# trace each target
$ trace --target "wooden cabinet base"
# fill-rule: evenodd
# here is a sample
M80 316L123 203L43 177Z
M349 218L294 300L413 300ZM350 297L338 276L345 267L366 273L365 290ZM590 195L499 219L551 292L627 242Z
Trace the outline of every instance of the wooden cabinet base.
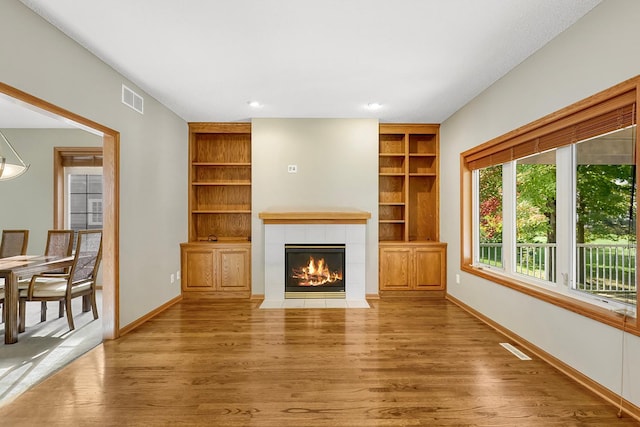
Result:
M431 293L444 295L446 288L446 244L437 242L401 242L393 243L381 242L379 248L379 286L381 296L404 295L424 296Z
M228 298L249 298L251 294L251 262L250 258L251 250L251 244L246 242L242 243L225 243L193 242L181 244L181 278L183 295L195 294L199 297Z

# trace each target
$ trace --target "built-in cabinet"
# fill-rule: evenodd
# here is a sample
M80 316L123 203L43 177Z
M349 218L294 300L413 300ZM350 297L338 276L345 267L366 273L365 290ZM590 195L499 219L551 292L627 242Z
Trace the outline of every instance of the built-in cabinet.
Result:
M433 242L429 243L420 243L412 242L403 244L387 243L380 243L379 263L380 269L379 281L381 290L388 291L444 291L446 282L446 244Z
M189 241L181 245L182 279L182 292L207 292L213 296L249 297L251 293L251 123L189 123ZM398 291L444 291L446 287L446 244L439 242L439 124L381 124L379 135L379 286L381 295Z
M250 274L251 270L250 259L251 247L250 243L223 243L215 244L203 242L195 242L191 243L183 243L181 247L182 281L182 291L187 292L209 292L211 296L230 297L250 297L251 278Z
M250 279L251 199L251 123L189 123L189 242L181 245L182 278L183 292L200 291L212 292L212 296L250 296L251 283Z
M439 124L381 124L379 135L379 249L379 285L382 295L386 291L418 291L433 290L444 291L446 287L446 244L439 242Z

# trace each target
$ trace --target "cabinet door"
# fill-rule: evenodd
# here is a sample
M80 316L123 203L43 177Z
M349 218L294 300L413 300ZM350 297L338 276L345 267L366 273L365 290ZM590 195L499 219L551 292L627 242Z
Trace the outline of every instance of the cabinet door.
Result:
M380 248L379 273L380 290L403 290L411 288L411 278L413 273L412 264L412 250L408 248Z
M442 290L445 288L444 283L444 250L440 248L415 248L416 289L425 290Z
M200 249L190 248L182 250L182 265L183 273L182 286L184 291L210 291L214 290L214 274L213 270L214 262L214 251L210 249Z
M226 248L224 249L217 249L217 279L218 285L217 290L224 291L250 291L250 253L249 249L243 248Z

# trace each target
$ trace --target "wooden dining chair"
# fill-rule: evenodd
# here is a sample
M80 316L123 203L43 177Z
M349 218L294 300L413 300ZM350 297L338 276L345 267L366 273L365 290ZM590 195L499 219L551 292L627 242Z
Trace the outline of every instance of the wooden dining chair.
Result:
M3 230L0 242L0 258L4 258L19 255L25 255L27 250L29 230ZM2 293L2 298L0 298L1 309L0 318L0 323L4 323L4 279L0 279L0 290Z
M73 242L74 230L67 230L51 229L53 230L48 230L47 239L45 250L45 255L50 256L70 256L73 249Z
M48 230L46 246L45 247L45 256L68 256L72 255L73 245L74 230L61 230L54 229ZM42 322L46 321L47 301L41 301L41 320ZM51 271L47 273L61 274L65 274L69 272L69 268L57 271ZM60 300L59 317L62 317L64 313L64 302ZM29 281L19 283L19 288L23 289L28 287Z
M2 258L20 255L25 255L27 251L29 232L29 230L2 230L2 237L0 243L0 258Z
M71 305L72 298L89 295L94 319L98 318L96 299L96 277L101 259L102 239L102 230L84 230L78 232L76 249L72 266L67 274L56 274L46 273L34 275L31 279L28 288L20 290L19 299L19 332L25 332L26 301L60 301L64 303L69 329L75 330Z

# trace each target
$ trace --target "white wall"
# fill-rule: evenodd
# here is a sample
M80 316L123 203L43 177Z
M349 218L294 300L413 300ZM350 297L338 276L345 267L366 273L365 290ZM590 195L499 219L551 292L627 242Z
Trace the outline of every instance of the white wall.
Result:
M180 294L180 283L170 284L169 276L180 268L179 243L187 240L187 177L188 127L184 121L133 84L17 1L13 0L1 0L0 22L0 81L120 132L120 233L119 237L120 293L120 326L123 327ZM121 86L124 83L145 97L145 114L141 115L120 102Z
M350 208L370 212L372 216L367 223L367 256L366 293L378 294L378 121L374 119L253 119L252 124L252 294L264 294L264 226L258 215L261 211L283 208L294 210L298 208L316 208L320 211L335 208ZM296 164L299 171L295 174L289 174L286 166Z
M102 138L82 130L76 129L3 129L3 132L19 154L30 167L26 173L18 178L0 183L0 200L11 201L10 205L3 203L4 208L0 210L0 229L30 229L29 237L28 254L40 254L44 253L46 243L47 231L53 227L53 147L90 146L102 146Z
M441 127L441 178L441 218L459 211L459 157L461 152L630 78L640 74L640 57L638 45L640 38L640 3L636 0L606 0L587 15L443 123ZM594 321L469 274L460 273L460 221L441 221L441 240L448 242L448 281L450 294L613 391L620 394L621 350L622 331ZM626 340L624 389L623 396L640 407L640 338L627 335ZM455 274L461 274L461 284L455 284Z

